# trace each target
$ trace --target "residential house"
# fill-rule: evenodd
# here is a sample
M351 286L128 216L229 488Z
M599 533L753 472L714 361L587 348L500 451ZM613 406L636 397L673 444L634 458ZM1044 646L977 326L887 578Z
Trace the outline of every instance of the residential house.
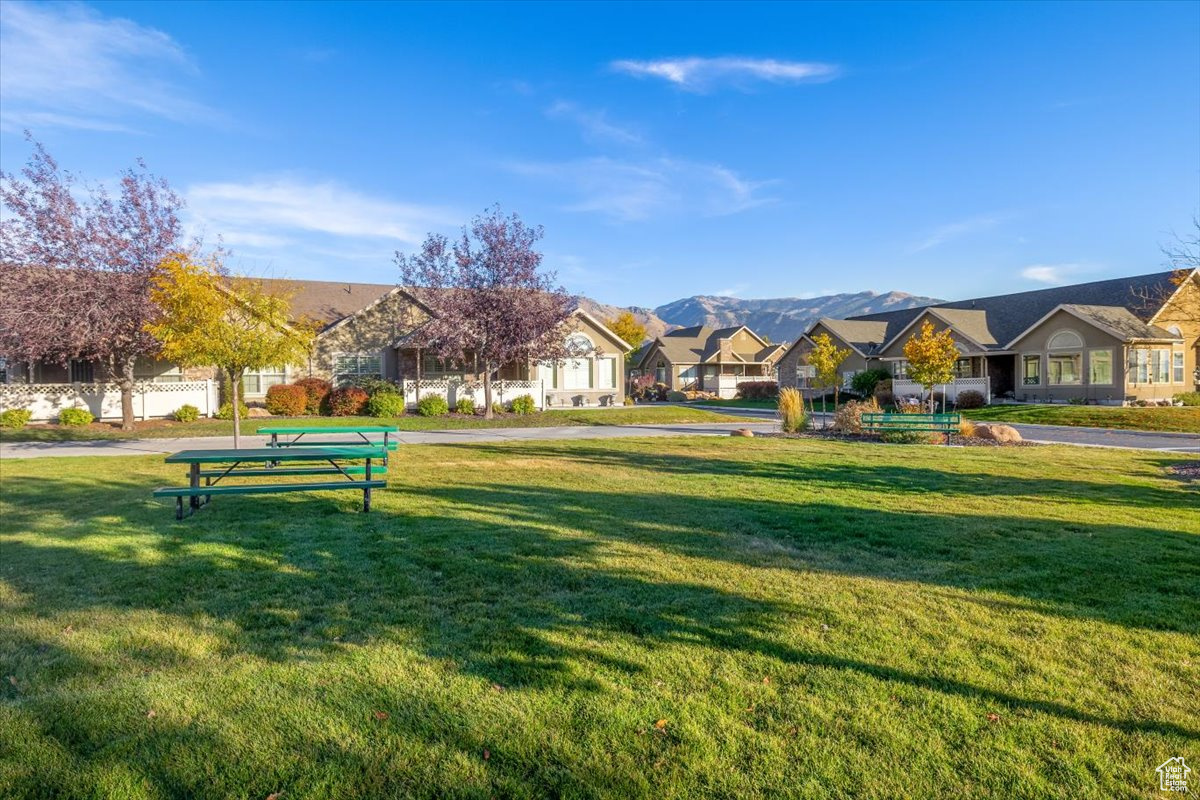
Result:
M292 317L313 324L318 331L312 353L305 365L269 368L244 374L244 388L247 401L262 400L270 386L310 376L322 377L343 385L371 377L404 383L410 402L431 391L454 396L471 396L482 402L482 392L473 391L483 374L473 359L450 363L423 346L420 328L430 317L430 310L408 291L395 285L273 279L261 281L268 291L290 296ZM597 319L581 309L573 310L567 334L575 357L547 364L524 361L504 364L493 376L507 400L518 394L534 394L536 406L605 405L620 402L625 392L624 355L633 349ZM34 384L89 384L102 376L98 366L75 361L67 367L43 364L4 370L6 380ZM138 365L139 376L147 385L218 378L215 368L181 369L175 364L149 360Z
M779 364L782 385L810 388L811 381L806 359L814 336L825 332L853 355L842 365L845 384L860 370L881 367L891 371L896 394L920 394L921 388L908 380L903 345L928 321L938 330L949 330L961 355L956 365L954 381L945 388L951 398L968 389L978 390L989 399L1004 398L1027 402L1082 402L1109 404L1162 399L1200 387L1200 272L1168 272L966 300L836 320L820 319L785 352Z
M657 382L665 384L670 390L711 392L732 399L740 382L774 380L776 363L785 346L771 344L745 326L715 329L704 326L694 326L668 332L644 346L632 368L637 374L654 375Z

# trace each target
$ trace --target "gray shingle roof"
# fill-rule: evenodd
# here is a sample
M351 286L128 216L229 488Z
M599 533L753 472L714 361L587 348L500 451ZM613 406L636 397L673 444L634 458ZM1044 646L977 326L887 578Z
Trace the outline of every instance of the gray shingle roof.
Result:
M700 325L670 331L656 340L667 360L675 364L701 363L716 354L719 350L721 339L731 337L744 326L737 326L715 329ZM735 354L747 363L758 363L781 347L773 345L763 348L756 348L752 350L735 350Z
M1096 319L1110 319L1124 331L1147 330L1146 322L1159 309L1144 298L1167 297L1175 288L1170 279L1173 273L1167 271L1144 275L988 297L969 299L898 311L852 317L848 321L870 321L886 324L886 342L890 341L928 308L935 310L963 333L988 349L1003 349L1027 329L1060 305L1072 305L1091 309L1106 308L1106 312L1092 311ZM1146 333L1132 336L1154 338ZM1138 329L1134 322L1142 323Z

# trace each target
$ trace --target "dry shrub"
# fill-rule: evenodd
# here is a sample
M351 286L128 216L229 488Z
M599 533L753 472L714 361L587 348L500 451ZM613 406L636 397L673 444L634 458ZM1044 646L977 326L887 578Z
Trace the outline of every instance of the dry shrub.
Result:
M957 409L973 409L982 408L986 403L986 399L982 393L974 390L969 390L958 393L955 403Z
M973 438L976 434L976 426L974 422L965 418L961 418L959 425L959 435L966 438Z
M861 401L850 400L834 412L832 424L832 429L841 433L858 434L862 433L862 413L879 413L881 410L876 398L872 397L867 400Z
M786 433L793 433L801 430L805 427L807 422L802 395L798 389L787 387L778 392L778 414L780 418L782 430Z

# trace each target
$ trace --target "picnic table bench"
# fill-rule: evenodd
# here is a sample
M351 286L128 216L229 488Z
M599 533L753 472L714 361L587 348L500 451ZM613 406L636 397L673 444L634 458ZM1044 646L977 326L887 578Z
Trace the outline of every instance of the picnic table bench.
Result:
M381 425L348 425L346 426L275 426L259 428L256 433L271 436L270 447L316 447L381 446L387 451L396 451L399 442L389 438L391 434L399 433L397 426ZM302 439L307 434L351 434L358 438L335 440L326 440ZM383 434L382 444L377 440L370 439L368 434ZM385 451L384 464L389 459ZM281 440L280 436L289 437Z
M901 432L922 432L943 434L946 438L946 445L950 444L950 435L959 430L961 415L957 413L888 413L864 413L860 416L864 433Z
M153 497L174 497L176 501L176 519L183 519L183 499L189 499L189 515L208 503L213 495L240 495L352 489L363 492L363 511L370 511L372 490L386 488L386 480L377 478L387 470L372 464L373 460L386 460L387 450L380 446L358 446L337 447L307 447L188 450L169 455L164 462L189 464L187 487L161 487L153 491ZM304 476L340 476L345 479L297 483L219 484L226 478ZM287 467L273 466L283 462L294 463L324 462L327 466ZM219 465L214 470L202 469L202 465ZM362 465L338 463L362 461Z

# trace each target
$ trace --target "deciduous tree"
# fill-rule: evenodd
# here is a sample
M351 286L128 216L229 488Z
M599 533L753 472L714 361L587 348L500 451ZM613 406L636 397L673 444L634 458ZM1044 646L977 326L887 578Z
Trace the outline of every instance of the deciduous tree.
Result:
M227 277L216 258L202 264L183 254L176 254L165 261L154 279L151 294L160 314L148 327L148 332L161 342L161 356L185 366L217 366L225 372L231 382L235 448L240 446L240 401L243 372L304 363L312 348L313 332L307 325L290 323L288 297L266 292L259 281Z
M818 387L824 389L833 387L835 395L835 410L839 400L841 380L839 374L841 365L849 357L851 350L843 348L838 348L830 336L825 333L821 333L812 338L814 345L808 354L808 364L813 367L816 381Z
M646 327L638 321L631 312L625 311L606 321L605 325L633 348L625 357L627 365L636 357L641 345L646 337Z
M486 417L492 417L492 379L502 365L518 360L546 361L579 354L566 352L565 334L571 308L571 296L557 283L554 272L541 272L542 254L534 248L543 235L543 228L526 226L516 214L506 216L495 206L473 219L453 244L445 236L430 233L420 251L411 255L395 254L402 282L433 314L421 330L422 342L441 357L469 362L474 358L482 369Z
M953 380L955 364L961 355L948 328L937 332L931 322L927 320L922 324L920 332L911 336L904 346L904 354L908 363L907 370L908 377L915 382L921 384L929 395L929 409L933 412L933 390L936 385L948 383Z
M150 174L142 161L122 174L115 199L103 186L84 186L70 173L62 170L41 144L33 142L34 153L19 175L0 173L0 200L8 214L0 224L0 294L0 354L13 361L68 364L73 358L100 363L107 379L117 383L121 392L122 428L133 429L134 366L138 358L156 353L158 344L144 327L155 313L149 297L151 279L165 256L181 248L180 199L165 181Z

